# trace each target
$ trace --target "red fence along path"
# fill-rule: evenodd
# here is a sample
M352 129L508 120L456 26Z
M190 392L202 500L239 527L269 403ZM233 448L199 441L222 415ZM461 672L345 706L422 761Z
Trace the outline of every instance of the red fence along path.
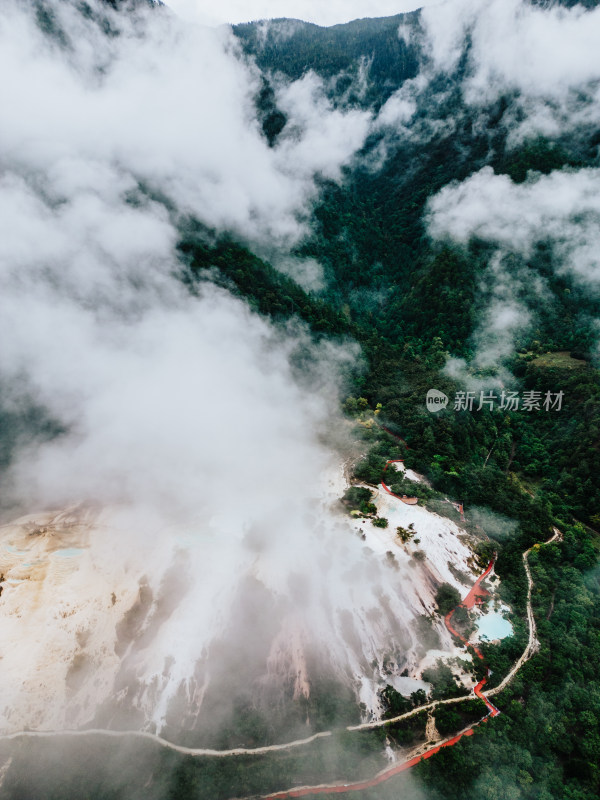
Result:
M459 606L463 606L468 609L472 609L479 599L486 597L489 593L480 586L482 582L492 570L495 562L495 555L483 573L477 580L465 598ZM479 648L469 642L452 626L451 620L456 610L455 608L445 616L445 622L447 629L467 647L473 650L477 657L482 661L484 657ZM474 688L475 695L484 702L489 712L489 716L495 717L501 712L480 692L488 680L484 677Z

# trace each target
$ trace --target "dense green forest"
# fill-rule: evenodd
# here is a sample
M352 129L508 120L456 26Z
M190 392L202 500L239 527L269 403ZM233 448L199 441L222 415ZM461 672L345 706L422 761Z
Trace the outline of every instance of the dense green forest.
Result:
M348 394L367 398L371 407L382 404L381 421L407 440L414 465L434 479L438 486L469 503L486 504L498 510L522 504L527 493L534 494L537 507L564 521L577 519L593 527L600 525L600 489L595 478L600 469L600 378L595 359L600 298L557 269L557 254L542 240L523 264L515 260L514 271L525 270L530 279L519 287L521 301L532 311L533 323L516 343L516 352L496 366L508 368L513 380L506 390L565 393L561 412L535 413L496 410L426 413L423 400L428 388L436 387L451 397L465 388L442 371L449 357L474 358L476 328L486 304L485 276L494 253L494 245L474 239L466 246L432 240L426 227L428 199L451 181L462 180L487 165L519 184L529 175L598 165L598 128L583 126L568 137L532 137L515 146L509 143L509 113L515 98L508 95L480 110L476 126L462 95L461 82L467 67L461 60L455 74L437 76L418 100L414 126L422 126L422 135L385 141L386 157L380 169L372 170L368 156L382 143L375 135L340 184L324 181L312 233L298 248L298 254L315 258L325 267L327 288L311 301L327 304L339 317L329 321L329 332L358 339L369 365ZM386 20L366 20L325 29L296 22L288 37L279 35L277 21L265 40L256 24L236 27L236 35L272 81L280 72L295 78L309 69L324 77L332 76L332 59L338 50L344 53L344 75L365 56L373 61L368 75L369 95L361 101L376 111L388 98L391 86L411 76L389 70L388 59L399 69L405 62L404 52L389 49L389 36L398 29L399 17ZM401 20L414 31L409 38L413 69L427 67L427 55L418 45L418 15L408 14ZM550 289L541 301L532 288L538 278ZM312 325L315 312L303 305L299 312ZM433 122L454 119L452 131ZM472 369L472 378L493 378ZM348 92L333 94L350 104ZM273 299L272 310L277 315L283 311ZM326 330L320 319L315 330Z
M258 65L265 71L277 70L292 80L299 78L317 62L320 74L334 80L332 86L332 99L360 105L381 104L407 79L415 77L418 67L415 51L397 36L398 25L402 24L413 25L417 14L402 14L392 17L362 20L326 28L296 20L281 19L272 21L266 33L254 23L234 26L234 30L248 51L255 54ZM369 74L376 77L377 85L367 89L365 93L357 92L352 82L365 62L369 61ZM280 46L283 38L286 46Z

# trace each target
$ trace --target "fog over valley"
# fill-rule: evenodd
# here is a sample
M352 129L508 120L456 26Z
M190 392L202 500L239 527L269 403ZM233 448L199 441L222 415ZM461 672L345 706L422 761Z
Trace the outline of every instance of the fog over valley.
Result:
M180 800L354 794L359 799L451 800L466 797L583 800L597 791L597 625L599 602L600 273L599 269L600 9L595 1L449 0L439 3L313 4L172 2L139 0L4 0L0 12L0 507L0 797Z

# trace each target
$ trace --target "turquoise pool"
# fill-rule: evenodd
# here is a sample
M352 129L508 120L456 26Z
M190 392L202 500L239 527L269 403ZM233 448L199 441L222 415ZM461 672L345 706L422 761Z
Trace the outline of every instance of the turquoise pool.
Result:
M501 611L490 611L479 619L477 626L478 639L490 641L507 638L513 634L513 629L511 624L503 615Z

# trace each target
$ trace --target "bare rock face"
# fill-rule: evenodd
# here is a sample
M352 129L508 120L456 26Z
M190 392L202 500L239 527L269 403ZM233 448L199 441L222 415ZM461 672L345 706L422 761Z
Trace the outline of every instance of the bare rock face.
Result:
M118 627L142 593L136 580L128 581L126 574L114 575L96 566L90 548L91 533L97 523L97 515L90 510L71 509L57 514L47 513L25 517L0 528L0 573L2 577L0 604L0 626L2 633L0 672L4 689L0 717L2 730L75 728L92 719L99 698L110 696L121 660L116 650Z
M321 632L311 633L302 614L293 611L289 598L275 597L254 574L242 574L222 607L211 607L202 596L202 586L208 579L184 548L174 547L163 559L125 558L119 553L118 538L103 514L91 509L73 508L62 512L30 515L0 528L0 680L4 688L0 716L0 732L7 733L25 729L54 730L99 727L161 731L178 740L183 732L196 733L194 741L205 741L202 731L212 737L246 706L280 709L279 720L289 725L304 718L316 675L352 686L354 672L345 654L346 642L320 660L316 644ZM367 664L360 643L345 620L340 623L355 650L352 662ZM284 704L297 707L297 714L280 711ZM214 604L220 594L211 590Z

